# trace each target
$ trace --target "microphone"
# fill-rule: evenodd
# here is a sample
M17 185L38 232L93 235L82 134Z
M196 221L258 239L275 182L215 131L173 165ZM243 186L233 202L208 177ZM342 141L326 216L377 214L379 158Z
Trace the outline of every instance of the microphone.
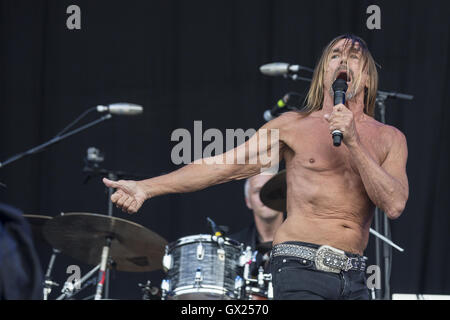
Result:
M121 115L137 115L142 113L143 112L143 108L142 106L130 103L116 103L105 106L101 105L100 105L95 108L99 112L108 112L112 114Z
M263 117L267 122L277 117L282 113L292 110L300 110L302 105L303 96L295 92L289 92L283 96L283 98L278 100L275 106L271 109L266 110L263 115Z
M345 104L345 97L348 86L346 82L346 80L339 78L337 79L336 79L332 85L332 87L334 94L334 105L343 104ZM335 146L340 146L343 136L342 132L339 130L335 130L332 132L333 144Z
M260 67L260 72L265 75L270 76L282 76L287 75L291 73L297 73L301 70L305 70L307 71L314 72L314 70L310 68L292 64L280 62L276 62L272 63L266 64Z

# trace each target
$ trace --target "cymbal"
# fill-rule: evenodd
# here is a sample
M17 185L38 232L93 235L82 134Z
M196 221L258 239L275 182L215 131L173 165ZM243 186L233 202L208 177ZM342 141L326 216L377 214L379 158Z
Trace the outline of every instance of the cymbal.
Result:
M263 186L260 191L260 197L262 202L268 207L277 211L286 212L286 195L287 191L286 178L286 170L283 170L266 182Z
M52 219L52 217L48 216L41 215L27 214L22 215L25 217L29 224L31 228L32 235L35 242L39 242L44 243L48 245L50 245L50 244L46 239L43 233L43 227L46 223Z
M102 250L107 238L111 238L109 257L113 260L115 269L119 271L138 272L144 272L162 269L162 261L167 241L155 233L140 225L123 219L96 214L74 212L55 217L44 226L44 234L48 241L53 247L70 256L87 264L96 265L100 263Z

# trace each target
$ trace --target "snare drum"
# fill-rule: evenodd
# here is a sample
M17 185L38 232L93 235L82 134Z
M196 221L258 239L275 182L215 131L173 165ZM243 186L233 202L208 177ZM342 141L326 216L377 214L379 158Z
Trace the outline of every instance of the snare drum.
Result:
M167 273L167 277L162 281L161 288L163 295L163 299L215 300L230 299L239 299L242 288L242 271L243 267L240 262L243 251L242 245L234 240L224 237L218 237L204 234L184 237L166 246L166 253L163 259L163 265Z

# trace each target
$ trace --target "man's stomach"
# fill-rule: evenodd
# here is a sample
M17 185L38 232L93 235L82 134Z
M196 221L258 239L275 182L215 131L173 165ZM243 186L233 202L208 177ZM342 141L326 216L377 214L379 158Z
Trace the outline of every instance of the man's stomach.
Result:
M370 223L363 226L358 223L337 217L332 217L325 215L314 215L291 212L283 223L276 232L273 243L273 245L288 241L299 241L323 245L328 245L348 252L362 255L367 245L369 234Z

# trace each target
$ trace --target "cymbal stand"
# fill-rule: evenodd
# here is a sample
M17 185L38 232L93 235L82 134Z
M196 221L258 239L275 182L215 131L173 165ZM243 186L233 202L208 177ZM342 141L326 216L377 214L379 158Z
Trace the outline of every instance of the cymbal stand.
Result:
M104 162L104 155L98 148L94 147L88 148L86 158L84 159L85 163L85 167L83 168L83 172L86 173L86 177L84 183L87 183L92 177L99 176L107 176L109 180L117 181L117 180L125 178L130 178L137 179L145 177L147 175L138 175L126 172L102 168L101 164ZM104 285L104 298L107 299L109 298L110 285L110 271L109 267L106 271ZM114 192L114 188L108 187L107 192L108 195L107 200L108 216L111 217L113 216L113 204L111 200L111 197Z
M114 188L108 187L108 216L111 217L113 216L113 204L111 200L111 197L114 192ZM105 290L105 299L108 299L109 297L110 274L110 268L106 270ZM119 178L117 176L114 172L109 172L108 175L108 179L115 181Z
M97 287L95 296L94 300L99 300L102 298L103 286L105 281L107 264L108 262L109 252L112 240L112 237L107 237L106 240L105 246L103 247L101 260L99 273Z
M48 300L48 297L52 290L52 286L58 286L58 284L52 281L51 278L51 274L56 257L60 252L60 250L56 249L53 248L52 256L51 256L47 270L45 276L43 294L44 300Z

